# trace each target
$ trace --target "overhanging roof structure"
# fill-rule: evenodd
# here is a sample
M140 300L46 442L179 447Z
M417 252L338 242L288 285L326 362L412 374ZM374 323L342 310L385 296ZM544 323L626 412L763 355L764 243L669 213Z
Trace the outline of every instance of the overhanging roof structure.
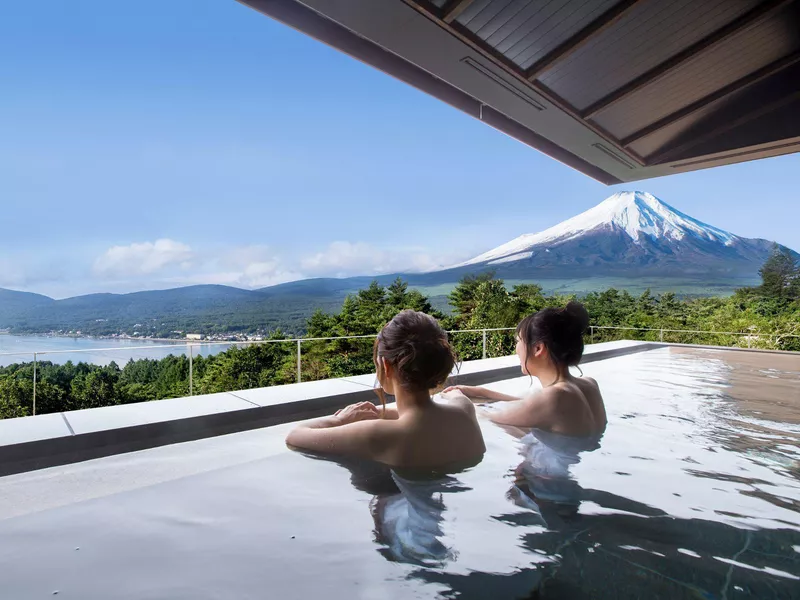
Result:
M608 185L800 151L800 0L238 0L434 96L513 137Z

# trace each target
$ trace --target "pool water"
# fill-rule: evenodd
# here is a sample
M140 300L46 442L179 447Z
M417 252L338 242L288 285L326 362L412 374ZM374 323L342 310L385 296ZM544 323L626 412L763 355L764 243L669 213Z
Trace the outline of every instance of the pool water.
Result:
M280 426L0 478L0 597L14 599L52 597L88 599L309 598L797 598L800 592L800 357L777 354L668 348L587 364L583 372L598 379L606 400L610 426L600 440L571 440L541 433L507 430L484 421L487 455L479 465L459 473L421 478L364 463L336 463L286 451L282 442L289 426ZM497 390L522 394L532 385L522 377L492 384Z

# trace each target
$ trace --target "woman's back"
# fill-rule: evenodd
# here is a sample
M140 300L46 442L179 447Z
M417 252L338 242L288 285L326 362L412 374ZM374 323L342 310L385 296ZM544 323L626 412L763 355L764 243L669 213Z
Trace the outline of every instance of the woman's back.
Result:
M585 399L587 405L592 415L597 429L603 430L607 423L607 417L603 399L597 381L589 377L572 378L573 383L580 389Z
M395 450L386 462L392 466L416 467L454 466L473 462L486 451L473 404L466 398L458 397L446 402L432 402L430 406L396 420L402 432Z
M553 411L556 416L548 430L568 436L586 436L601 433L606 427L606 415L603 400L597 383L594 379L588 378L569 377L565 380L555 384L539 393L550 397L549 401L553 403Z

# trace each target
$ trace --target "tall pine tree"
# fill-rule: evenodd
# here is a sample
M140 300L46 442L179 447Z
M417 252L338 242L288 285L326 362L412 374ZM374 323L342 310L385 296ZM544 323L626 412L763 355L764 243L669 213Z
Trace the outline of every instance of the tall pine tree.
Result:
M761 293L768 297L789 300L797 299L800 295L800 265L789 249L775 244L771 255L759 271L762 281L760 288Z

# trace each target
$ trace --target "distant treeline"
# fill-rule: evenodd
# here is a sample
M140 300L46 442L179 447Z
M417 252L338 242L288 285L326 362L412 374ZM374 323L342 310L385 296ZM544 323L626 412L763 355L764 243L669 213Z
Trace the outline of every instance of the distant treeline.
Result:
M586 342L616 339L660 339L660 329L738 332L746 335L721 335L666 332L664 341L800 351L800 334L800 268L789 254L777 248L761 270L762 285L739 290L730 298L700 298L680 300L673 294L654 295L647 291L638 297L614 288L580 297L589 312L593 327L620 326L655 329L649 332L596 329ZM376 282L346 298L339 312L316 311L305 323L308 338L373 335L398 311L408 307L436 316L448 330L514 327L522 317L546 306L565 305L573 296L543 294L541 286L533 284L515 285L510 289L491 274L465 277L448 296L453 312L448 316L436 309L428 298L399 279L385 287ZM189 360L181 354L157 360L130 360L122 369L115 363L105 366L82 363L58 365L47 362L38 362L36 393L37 414L185 396L189 395ZM193 363L193 393L201 394L261 387L297 381L296 345L289 343L271 343L236 347L209 357L197 356ZM372 373L372 339L303 342L302 375L303 381ZM29 362L0 368L0 418L25 416L32 413L34 365ZM450 337L461 359L474 359L482 356L482 337L480 333L453 333ZM492 332L487 335L488 356L508 355L514 351L514 332ZM278 330L270 338L278 341L287 337ZM757 338L756 332L769 335Z

